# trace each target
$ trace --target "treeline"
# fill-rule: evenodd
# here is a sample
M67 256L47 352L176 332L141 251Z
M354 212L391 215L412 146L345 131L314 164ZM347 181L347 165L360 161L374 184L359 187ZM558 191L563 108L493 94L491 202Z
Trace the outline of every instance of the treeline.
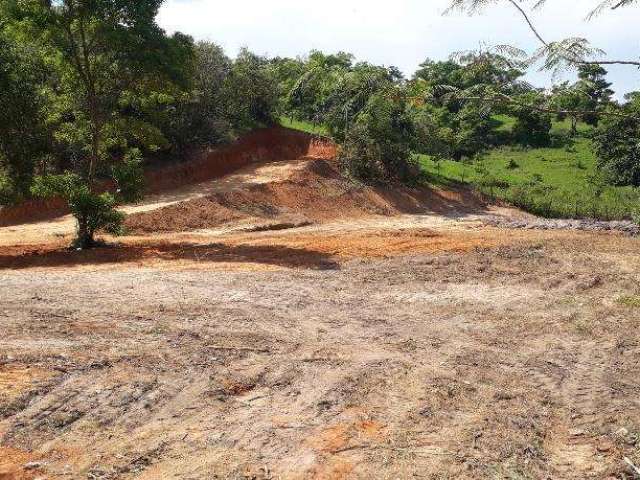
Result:
M551 120L569 118L575 126L582 121L596 128L593 138L603 174L612 183L640 185L640 94L631 94L623 105L613 101L605 70L593 65L581 67L579 82L544 91L523 82L524 66L498 52L471 52L443 61L426 61L410 80L396 68L357 62L347 52L329 55L315 51L303 58L265 58L244 49L232 60L216 44L200 42L180 33L168 36L155 21L162 0L3 0L0 4L0 204L14 203L31 196L63 196L78 219L78 245L89 246L100 228L118 233L123 216L114 208L120 203L135 200L142 194L142 162L151 156L183 159L187 151L231 141L245 131L271 124L282 116L323 125L341 146L340 157L345 172L361 182L378 183L414 180L420 172L413 162L413 153L425 153L435 158L470 159L497 145L545 146L551 143ZM501 129L500 117L508 117L514 124L510 130ZM101 193L100 185L111 183L117 187L113 193Z
M606 70L597 65L579 66L578 82L559 85L549 91L535 87L524 81L525 70L520 63L496 52L469 52L454 56L446 61L425 61L411 78L407 79L395 68L355 62L350 54L327 55L313 51L306 59L274 59L280 94L280 110L290 117L326 126L333 137L343 144L342 159L346 168L358 178L373 181L387 181L394 178L403 179L416 170L411 166L412 152L427 154L433 157L458 160L473 159L487 150L501 145L519 145L525 147L545 147L554 145L551 130L553 121L569 119L572 127L569 136L577 135L579 122L593 127L594 145L600 159L599 165L603 178L612 183L623 185L640 185L638 147L640 136L640 94L629 94L623 104L614 101L610 83L606 81ZM505 118L512 128L503 128Z
M180 33L169 37L154 23L159 1L132 2L63 2L63 6L49 6L39 1L27 2L2 2L0 37L0 163L4 171L0 193L2 203L15 202L31 194L34 176L71 171L92 181L110 176L113 165L129 158L150 154L180 157L189 149L228 142L243 132L273 122L278 100L268 61L244 49L235 59L229 59L217 45L196 42Z

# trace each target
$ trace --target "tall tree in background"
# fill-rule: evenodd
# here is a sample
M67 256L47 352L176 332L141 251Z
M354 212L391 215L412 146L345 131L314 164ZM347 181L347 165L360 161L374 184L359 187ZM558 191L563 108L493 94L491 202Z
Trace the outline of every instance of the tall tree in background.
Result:
M599 116L611 102L614 92L610 89L611 83L606 80L607 70L600 65L587 64L578 66L578 74L579 80L575 88L586 96L585 102L579 107L590 112L584 115L584 121L589 125L594 126L598 126Z
M78 224L76 246L83 248L94 245L94 234L101 229L117 232L123 216L114 209L119 202L137 199L141 192L141 153L137 148L162 141L161 131L140 115L140 107L164 99L163 92L184 82L192 55L192 41L181 34L170 37L154 22L162 0L4 0L2 7L9 30L25 44L37 45L54 71L56 81L48 87L50 96L50 121L56 123L55 138L59 143L76 150L74 172L37 178L32 192L40 196L61 196L67 199ZM111 175L118 188L117 195L96 193L96 178L99 171Z
M0 194L4 203L14 202L28 195L37 160L44 154L47 144L47 131L44 119L44 101L41 89L46 74L46 67L37 53L32 48L18 43L0 26L0 170L5 169L9 185L4 188Z

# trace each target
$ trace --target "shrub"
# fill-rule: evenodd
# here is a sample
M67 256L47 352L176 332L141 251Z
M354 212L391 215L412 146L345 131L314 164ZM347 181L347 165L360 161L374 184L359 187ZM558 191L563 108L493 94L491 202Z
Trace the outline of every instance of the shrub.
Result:
M525 146L540 147L549 146L551 142L550 130L552 126L551 118L548 114L543 114L533 111L519 113L516 123L513 128L513 134L516 141Z
M369 134L366 128L361 125L355 125L349 132L339 152L338 159L341 165L348 175L366 183L381 183L386 177L381 159L382 153L379 145Z
M552 118L550 114L541 112L532 107L543 104L545 100L543 96L536 92L529 92L520 96L522 103L514 106L513 105L511 114L517 119L512 131L515 140L523 146L542 147L550 145L551 139Z
M627 185L640 186L640 121L634 118L616 117L609 117L600 122L600 125L594 136L594 148L598 158L598 167L605 175L608 181L616 185ZM627 105L624 111L630 114L640 115L640 106Z
M125 202L136 202L142 199L144 184L144 173L142 165L142 155L139 149L133 149L126 154L122 162L112 167L112 175L116 185L118 197Z
M77 175L69 173L58 175L51 175L36 177L32 189L32 194L39 198L61 197L67 200L72 213L77 222L77 237L73 245L78 248L89 248L95 246L94 236L97 231L102 230L115 235L120 234L124 215L116 210L117 202L115 196L109 193L98 194L91 191L85 181Z
M367 183L385 183L396 180L407 181L417 173L413 165L411 149L413 142L413 125L407 111L404 92L396 89L390 89L372 95L352 126L348 130L339 156L339 160L349 175Z

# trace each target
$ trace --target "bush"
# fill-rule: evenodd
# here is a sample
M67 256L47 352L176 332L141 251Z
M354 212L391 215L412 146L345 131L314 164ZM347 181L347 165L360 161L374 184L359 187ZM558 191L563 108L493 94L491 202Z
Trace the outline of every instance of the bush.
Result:
M142 199L144 186L144 173L142 165L142 155L139 149L133 149L126 154L122 162L113 166L112 171L113 178L115 182L118 196L122 201L130 203L136 202Z
M381 161L382 153L379 145L370 135L366 128L362 125L355 125L349 132L339 151L338 160L345 171L350 177L357 179L366 183L381 183L386 177L383 165Z
M544 147L551 145L551 137L550 132L552 124L550 115L540 113L532 110L526 111L524 110L518 114L516 122L513 128L513 135L515 140L522 145L533 147Z
M551 145L551 137L550 133L552 126L552 115L535 109L545 104L545 97L536 91L531 91L517 97L520 103L514 104L510 107L510 114L516 118L516 122L512 130L512 134L515 141L523 146L536 147L542 147Z
M618 185L625 185L640 186L640 121L634 118L610 117L602 121L594 137L594 148L598 158L598 166L609 182ZM640 105L630 104L623 109L627 114L640 116Z
M413 124L407 112L406 98L401 90L393 88L372 95L352 126L348 130L339 155L339 160L349 175L367 183L387 183L394 180L407 181L418 172L412 167Z
M116 210L117 202L116 197L108 192L100 194L93 192L82 178L72 173L66 173L61 175L51 175L36 177L32 189L32 194L39 198L62 197L67 201L71 211L77 222L77 236L72 246L79 248L90 248L96 245L94 237L96 232L102 230L115 235L121 234L124 214Z

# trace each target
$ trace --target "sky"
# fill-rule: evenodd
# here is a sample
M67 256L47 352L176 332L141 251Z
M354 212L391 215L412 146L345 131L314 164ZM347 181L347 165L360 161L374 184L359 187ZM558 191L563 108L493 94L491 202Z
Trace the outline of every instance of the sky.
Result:
M222 46L233 57L241 47L247 47L258 54L297 57L316 49L326 52L348 51L361 60L399 68L409 77L425 59L444 60L453 52L477 49L482 45L491 46L507 44L533 51L538 45L535 38L517 12L509 5L496 5L475 16L459 12L443 15L450 0L324 0L313 2L297 0L167 0L159 12L158 22L170 33L180 31L200 40L210 40ZM532 14L532 18L547 41L570 37L588 37L595 46L605 50L608 57L627 60L640 58L640 7L629 7L586 21L586 15L598 0L550 0L546 7ZM640 89L640 70L627 66L610 66L609 76L620 99L625 92ZM557 81L573 79L571 73L555 79L550 74L532 69L526 79L538 86L548 86Z

